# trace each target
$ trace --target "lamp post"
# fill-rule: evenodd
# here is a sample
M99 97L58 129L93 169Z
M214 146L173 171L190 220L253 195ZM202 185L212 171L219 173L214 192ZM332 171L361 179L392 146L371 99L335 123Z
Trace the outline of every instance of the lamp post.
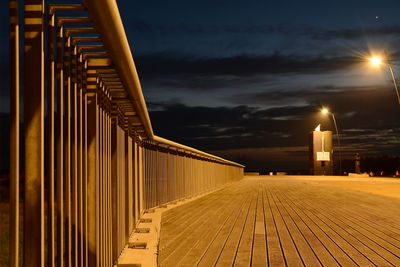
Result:
M341 149L339 133L336 121L334 114L327 109L328 108L323 108L321 111L321 113L326 115L329 114L331 115L333 120L336 131L338 143L339 161L339 173L341 176L342 172L342 164L341 153Z
M370 58L370 63L374 66L378 66L384 63L386 63L389 68L394 85L396 92L399 105L400 103L400 97L397 82L393 69L393 67L391 61L388 59L387 54L385 51L385 59L382 59L382 58L378 56L374 56Z

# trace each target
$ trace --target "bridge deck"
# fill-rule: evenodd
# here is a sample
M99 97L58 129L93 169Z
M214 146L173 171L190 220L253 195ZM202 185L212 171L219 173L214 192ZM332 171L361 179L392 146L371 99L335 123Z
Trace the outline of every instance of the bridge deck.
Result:
M159 251L159 265L164 266L250 266L278 266L289 265L326 266L389 265L400 266L400 183L398 179L345 178L323 177L265 177L247 178L230 186L189 203L167 211L162 215Z

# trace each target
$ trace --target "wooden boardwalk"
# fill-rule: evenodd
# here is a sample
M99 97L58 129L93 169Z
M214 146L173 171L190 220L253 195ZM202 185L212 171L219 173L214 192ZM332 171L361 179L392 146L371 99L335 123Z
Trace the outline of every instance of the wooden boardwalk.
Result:
M264 176L257 178L247 178L206 196L165 212L162 216L158 261L160 266L319 266L400 266L400 179L340 178L316 177Z

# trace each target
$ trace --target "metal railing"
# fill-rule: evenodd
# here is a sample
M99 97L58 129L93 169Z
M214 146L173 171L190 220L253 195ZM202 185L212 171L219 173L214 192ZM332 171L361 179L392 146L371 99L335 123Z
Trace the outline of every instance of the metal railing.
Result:
M19 39L18 0L10 0L10 75L11 79L10 192L10 266L19 266L19 244L23 243L23 259L24 266L113 266L140 217L145 210L173 201L196 195L213 189L220 185L243 178L244 166L162 138L154 135L132 56L115 0L85 0L83 5L44 5L44 0L25 0L24 8L23 71L23 82L24 130L22 134L25 140L24 155L19 154L20 117L19 96L19 52L22 48ZM24 212L23 242L19 236L19 163L23 158L25 167L23 208Z

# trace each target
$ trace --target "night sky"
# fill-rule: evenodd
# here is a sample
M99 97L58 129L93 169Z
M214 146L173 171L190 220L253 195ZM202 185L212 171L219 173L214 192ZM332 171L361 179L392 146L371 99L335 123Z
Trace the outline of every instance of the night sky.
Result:
M139 75L155 133L160 136L245 164L251 170L261 171L307 169L308 151L308 133L321 122L323 130L334 130L331 117L320 115L319 110L326 105L335 115L338 125L345 158L352 158L357 152L363 155L400 155L400 107L387 66L371 67L366 59L372 54L381 54L386 50L393 62L396 75L400 76L400 4L399 0L365 1L211 1L141 1L119 0L118 3ZM8 46L7 1L1 2L0 42L0 76L3 81L8 81ZM8 83L2 83L0 94L0 112L8 113ZM70 3L80 1L63 1Z

